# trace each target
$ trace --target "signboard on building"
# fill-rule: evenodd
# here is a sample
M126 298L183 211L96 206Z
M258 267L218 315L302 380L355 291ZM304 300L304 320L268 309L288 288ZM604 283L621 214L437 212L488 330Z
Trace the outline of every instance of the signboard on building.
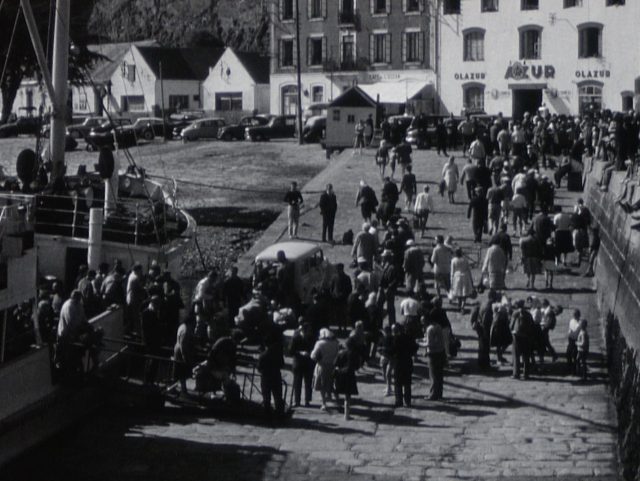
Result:
M528 65L522 62L516 61L509 65L505 74L505 79L512 79L517 81L534 78L535 79L554 79L556 71L554 66L550 65Z

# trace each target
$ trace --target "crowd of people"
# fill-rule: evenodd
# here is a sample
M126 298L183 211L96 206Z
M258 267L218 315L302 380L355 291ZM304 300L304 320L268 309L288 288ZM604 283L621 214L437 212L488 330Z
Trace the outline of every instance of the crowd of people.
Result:
M499 115L487 125L469 117L458 123L453 117L439 122L441 141L438 151L453 153L462 139L464 166L452 154L443 166L439 183L441 196L454 205L459 185L466 194L471 232L478 250L461 248L451 236L436 235L431 248L417 246L416 233L424 239L436 203L428 185L420 191L412 166L412 149L403 139L384 134L374 160L383 182L379 194L362 179L354 201L362 216L361 230L351 239L345 234L342 243L351 244L350 274L345 266L337 263L333 277L312 293L312 301L306 306L296 294L294 267L281 250L272 271L257 272L250 287L239 277L235 267L224 277L213 270L197 284L190 302L184 304L179 283L155 264L144 274L142 265L134 264L128 274L117 260L113 266L101 265L98 272L82 268L67 300L60 282L42 293L37 315L44 332L52 332L61 353L85 331L86 319L113 304L124 306L126 331L139 335L141 348L147 356L143 378L148 385L156 381L159 360L171 345L176 377L183 392L188 392L187 380L195 375L197 391L219 386L231 397L239 347L250 343L259 346L256 367L259 372L265 411L282 415L286 405L282 389L285 355L291 358L294 405L310 405L314 390L320 394L322 411L332 410L332 400L342 406L345 418L350 418L352 397L358 394L358 373L362 370L380 370L385 395L395 396L395 406L411 406L414 365L424 355L430 378L429 400L442 400L445 370L461 346L447 314L453 309L467 316L478 340L477 366L486 371L508 363L504 353L511 348L512 377L528 379L534 371L541 373L546 354L556 363L558 356L549 336L562 309L540 294L517 299L509 295L514 273L522 268L529 290L536 291L536 276L545 274L545 291L553 291L554 278L587 263L584 275L592 277L600 244L599 231L581 198L569 210L556 204L555 194L565 176L583 171L586 157L603 160L617 169L635 165L638 146L638 116L593 113L577 119L549 115L544 107L534 115L526 113L522 121L508 121ZM570 372L586 378L589 340L586 322L576 309L568 327L566 357ZM332 184L327 185L318 202L322 223L322 241L334 243L334 223L339 205ZM303 197L294 182L284 198L288 208L288 237L296 239ZM374 133L365 122L358 123L356 150L370 145ZM484 257L476 260L471 256L485 247ZM201 350L206 351L205 363L198 363ZM433 284L426 282L429 267L433 276ZM399 181L393 179L397 168L402 169ZM282 333L294 329L289 340ZM73 362L60 355L60 363ZM521 256L514 255L515 243Z

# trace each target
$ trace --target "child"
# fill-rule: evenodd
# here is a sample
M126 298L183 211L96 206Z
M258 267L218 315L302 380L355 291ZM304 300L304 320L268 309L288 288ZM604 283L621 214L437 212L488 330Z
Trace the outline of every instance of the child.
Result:
M585 381L587 377L587 359L589 352L589 335L587 329L587 320L581 319L580 328L576 343L577 351L576 370L576 374L580 376Z
M567 338L568 342L566 352L567 361L569 369L569 372L576 372L577 348L577 340L580 332L581 324L581 312L577 308L574 312L573 316L569 323L569 329Z

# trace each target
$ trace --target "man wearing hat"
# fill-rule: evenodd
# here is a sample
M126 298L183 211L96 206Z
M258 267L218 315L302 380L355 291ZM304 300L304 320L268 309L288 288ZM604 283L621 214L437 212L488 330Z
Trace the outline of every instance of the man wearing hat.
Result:
M399 277L398 269L394 263L394 255L391 250L385 249L382 254L383 268L383 272L380 284L380 293L379 298L381 303L386 303L388 320L389 325L395 324L396 317L395 308L395 298L397 290Z
M405 284L407 291L412 291L418 287L423 282L423 272L425 261L423 252L417 245L416 247L414 240L410 239L406 241L406 249L404 253L403 268L405 272Z

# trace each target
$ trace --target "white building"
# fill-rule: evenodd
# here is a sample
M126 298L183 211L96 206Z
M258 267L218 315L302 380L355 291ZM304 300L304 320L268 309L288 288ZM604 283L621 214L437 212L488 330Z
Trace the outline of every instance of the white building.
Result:
M223 49L144 47L132 46L124 56L120 64L111 77L110 82L109 110L125 114L140 114L158 111L163 108L167 110L184 110L203 109L202 96L202 83L208 75L210 67L216 64L223 53Z
M269 113L270 98L269 87L269 77L270 59L253 53L235 52L232 48L227 48L216 64L209 70L209 74L202 84L203 96L203 110L212 110L218 112L231 112L235 111Z
M640 90L640 33L640 0L622 0L443 0L439 26L440 57L438 61L440 94L444 110L458 114L469 112L502 113L518 118L526 111L534 111L543 103L555 114L578 114L588 105L618 111L639 108Z

